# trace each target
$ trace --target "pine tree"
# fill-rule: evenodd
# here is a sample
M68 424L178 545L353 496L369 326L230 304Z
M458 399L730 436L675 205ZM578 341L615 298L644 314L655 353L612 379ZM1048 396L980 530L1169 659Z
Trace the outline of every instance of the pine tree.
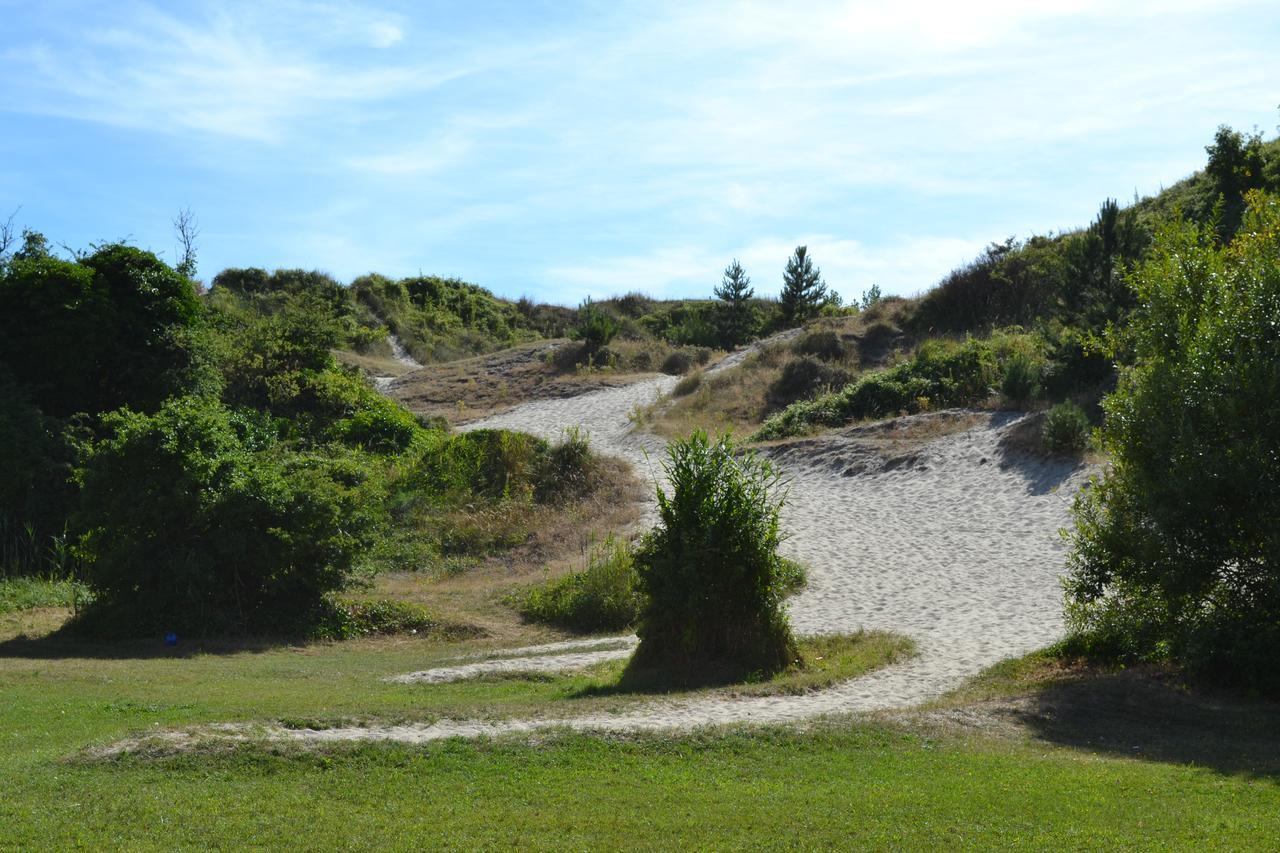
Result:
M754 290L750 286L750 279L736 258L725 270L722 283L713 290L716 297L734 306L743 305L754 296Z
M787 263L784 273L784 284L779 301L785 323L792 324L805 320L827 301L827 287L821 276L820 271L813 263L806 246L801 245L797 247Z
M738 260L734 259L725 270L722 283L714 289L715 296L723 302L716 316L721 345L730 348L738 346L750 338L758 327L757 311L749 304L754 295L754 290L750 285L750 279Z

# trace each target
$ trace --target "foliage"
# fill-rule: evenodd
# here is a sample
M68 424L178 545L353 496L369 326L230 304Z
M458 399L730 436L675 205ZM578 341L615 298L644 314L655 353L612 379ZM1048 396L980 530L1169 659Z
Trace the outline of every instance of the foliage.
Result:
M830 329L815 329L801 336L792 346L793 351L801 355L812 355L825 361L842 360L846 355L845 349L838 333Z
M785 406L798 400L807 397L820 390L844 386L850 379L849 373L840 368L807 355L788 361L783 367L780 375L769 387L768 395L770 404L776 406Z
M793 325L815 315L820 307L827 301L828 296L827 287L821 276L820 270L814 265L806 246L797 246L787 262L783 278L783 287L779 300L783 323Z
M118 244L106 245L72 263L44 254L19 253L0 273L0 362L33 403L49 416L66 417L81 411L95 414L125 405L152 411L163 399L185 388L192 363L182 332L196 324L201 310L192 283L148 252Z
M873 283L870 288L863 293L858 306L862 311L866 311L879 304L883 297L879 285Z
M1074 403L1067 401L1054 406L1046 413L1042 433L1042 440L1046 449L1053 453L1066 454L1080 453L1088 446L1090 427L1086 413Z
M621 329L621 325L613 316L598 308L588 298L578 310L578 323L571 331L571 338L582 341L585 355L589 356L598 352L609 344Z
M750 285L750 279L739 262L735 258L725 270L722 282L714 289L714 294L723 304L719 313L720 343L727 348L736 347L750 339L758 331L759 321L758 314L750 304L755 292Z
M531 589L516 603L521 615L530 620L580 632L622 631L635 624L642 608L637 575L630 546L624 541L611 536L606 541L592 551L583 570L574 572Z
M681 378L674 387L671 393L673 397L683 397L694 392L702 385L703 375L702 371L694 371Z
M1218 249L1215 229L1182 222L1161 228L1153 252L1131 281L1139 304L1127 329L1112 336L1112 347L1130 349L1135 361L1122 371L1118 390L1106 399L1101 441L1114 462L1097 485L1077 500L1068 590L1072 628L1129 657L1171 657L1201 676L1273 693L1280 691L1280 533L1274 520L1280 516L1280 430L1280 251L1280 204L1275 197L1254 193L1235 242Z
M8 578L0 577L0 615L21 610L58 607L76 609L92 600L88 588L76 581L67 579L53 579L45 577L23 576Z
M344 586L361 553L369 547L379 520L381 479L377 471L358 457L290 453L279 448L251 451L239 435L231 413L216 402L183 397L166 403L154 416L123 409L103 419L111 434L89 448L76 476L82 487L82 508L76 519L86 560L86 580L100 597L82 621L87 630L151 632L169 629L196 632L280 629L319 607L325 594Z
M1040 344L1035 336L1015 331L998 333L989 338L957 342L944 339L930 339L920 346L914 358L887 370L867 374L842 389L794 404L766 420L754 437L757 441L802 434L820 426L839 426L851 421L882 417L929 408L978 404L988 398L1010 358L1030 357L1039 351Z
M341 640L372 636L399 634L426 636L454 635L465 632L458 626L447 625L427 608L414 602L393 599L355 600L327 597L321 604L315 617L309 620L308 636L314 639Z
M781 604L785 591L779 554L779 513L784 497L777 493L778 476L767 461L749 452L739 456L728 437L712 443L703 432L671 443L665 468L672 492L657 489L659 524L643 539L634 557L646 603L638 629L641 642L633 661L633 668L696 668L712 664L727 665L745 672L776 672L796 662L797 649Z
M1041 391L1041 376L1044 364L1026 353L1018 352L1009 357L1004 366L1000 387L1001 395L1011 404L1024 406L1039 395Z

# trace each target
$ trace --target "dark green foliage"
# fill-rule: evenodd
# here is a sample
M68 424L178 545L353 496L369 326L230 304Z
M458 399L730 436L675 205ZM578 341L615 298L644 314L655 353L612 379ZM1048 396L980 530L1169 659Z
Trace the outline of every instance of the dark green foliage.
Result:
M882 293L878 284L872 284L870 288L864 292L858 306L862 311L866 311L878 304L882 299Z
M1043 444L1050 452L1062 454L1073 454L1082 452L1088 445L1090 427L1087 415L1080 407L1068 401L1054 406L1046 413L1042 435Z
M585 568L533 588L516 601L517 608L524 618L574 631L587 632L620 631L631 627L637 622L643 603L630 546L623 540L611 537L590 554Z
M533 498L540 503L557 503L591 494L598 484L599 466L597 458L591 453L587 434L576 426L566 429L560 441L548 447L539 461L534 474Z
M359 555L369 546L379 520L381 479L376 470L358 458L291 453L277 447L251 452L241 440L230 412L215 402L186 398L168 402L154 416L122 410L103 419L111 435L89 447L77 476L82 488L82 508L77 517L86 564L86 578L100 598L81 621L87 631L148 633L164 630L198 632L290 629L321 603L325 594L344 586Z
M611 315L597 307L588 299L578 310L578 324L571 332L572 339L582 341L584 356L593 356L609 344L621 329L621 324Z
M722 282L714 289L714 294L723 304L718 307L719 344L727 348L736 347L750 339L757 333L759 325L758 313L751 304L754 293L750 280L740 263L735 258L725 270Z
M43 415L0 370L0 574L60 571L62 567L49 566L49 550L54 538L63 534L66 520L76 497L70 474L75 452L70 430L66 424Z
M1203 677L1278 694L1280 685L1280 517L1280 355L1280 206L1275 197L1254 194L1235 242L1218 249L1215 230L1182 222L1161 228L1153 252L1132 280L1139 306L1126 329L1112 336L1112 346L1133 352L1133 364L1123 369L1117 391L1106 399L1101 443L1114 461L1095 488L1078 499L1068 586L1070 624L1092 644L1133 658L1170 656Z
M187 385L192 356L181 332L195 324L201 310L191 282L147 252L123 245L105 245L74 263L41 254L19 254L0 274L0 362L32 401L46 414L62 418L81 411L96 414L125 404L148 411Z
M783 323L790 325L794 325L815 315L828 298L827 287L821 276L820 270L814 265L806 246L798 246L788 260L784 271L783 286L779 301Z
M1037 397L1041 391L1042 362L1025 353L1018 352L1011 355L1004 365L1000 388L1001 393L1006 401L1014 405L1024 406Z
M743 673L780 671L796 662L798 654L781 602L785 594L782 561L777 552L779 541L778 517L783 498L778 492L778 476L767 461L750 453L739 456L729 438L712 442L701 432L670 444L665 470L671 484L670 494L658 488L659 524L643 539L634 557L646 603L638 629L641 642L631 665L634 670L649 668L695 669L711 666L728 666Z
M820 390L843 386L850 380L850 374L846 371L808 355L786 362L780 375L771 385L768 392L770 404L776 406L785 406Z

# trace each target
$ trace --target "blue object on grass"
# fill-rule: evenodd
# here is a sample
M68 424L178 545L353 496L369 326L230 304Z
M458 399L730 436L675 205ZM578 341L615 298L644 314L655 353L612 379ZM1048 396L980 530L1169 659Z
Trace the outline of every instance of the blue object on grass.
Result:
M176 646L178 642L178 635L172 631L164 635L164 641L167 646Z

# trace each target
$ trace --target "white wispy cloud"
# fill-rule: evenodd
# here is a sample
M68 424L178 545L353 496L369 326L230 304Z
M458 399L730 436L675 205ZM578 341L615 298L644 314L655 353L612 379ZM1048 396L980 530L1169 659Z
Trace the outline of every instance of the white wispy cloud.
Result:
M469 63L351 63L324 58L350 43L353 33L361 44L386 49L403 39L402 26L371 11L345 6L335 21L331 7L289 3L286 8L210 5L181 17L153 5L128 5L127 24L99 29L89 26L75 36L71 46L40 43L12 47L4 53L5 64L23 74L30 82L6 107L158 132L193 131L268 142L280 141L297 120L326 116L345 118L339 111L423 93L474 71Z

